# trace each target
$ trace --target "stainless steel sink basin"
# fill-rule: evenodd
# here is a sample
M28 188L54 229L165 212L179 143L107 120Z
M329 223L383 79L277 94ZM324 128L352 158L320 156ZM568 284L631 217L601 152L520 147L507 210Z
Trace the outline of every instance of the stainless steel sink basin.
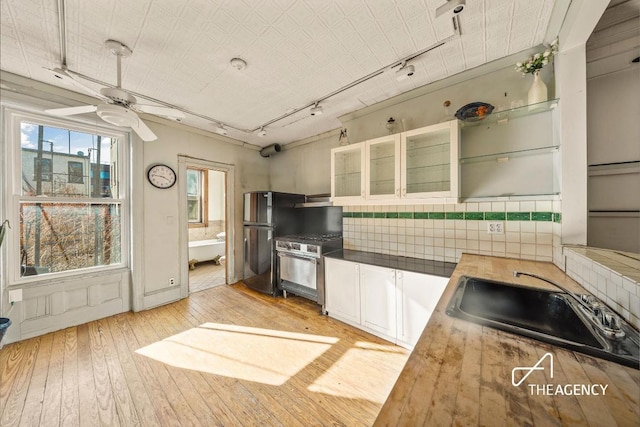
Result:
M546 342L576 351L609 360L639 369L640 347L638 332L620 318L616 326L621 332L615 337L608 336L595 325L594 315L585 304L580 303L566 293L520 286L513 284L462 276L446 311L448 315Z

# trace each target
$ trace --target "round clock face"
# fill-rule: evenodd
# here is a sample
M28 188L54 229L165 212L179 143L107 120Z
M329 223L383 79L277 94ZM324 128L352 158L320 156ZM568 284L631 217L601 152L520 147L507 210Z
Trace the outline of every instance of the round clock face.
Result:
M161 165L155 165L150 167L147 173L147 177L150 183L154 186L161 189L166 189L171 187L175 184L176 180L176 175L173 169L168 166L160 164Z

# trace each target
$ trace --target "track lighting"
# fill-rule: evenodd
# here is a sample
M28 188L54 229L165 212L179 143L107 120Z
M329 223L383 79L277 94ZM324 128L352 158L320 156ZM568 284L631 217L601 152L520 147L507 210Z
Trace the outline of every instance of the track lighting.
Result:
M457 15L463 11L466 4L466 0L447 0L447 2L436 9L436 18L442 15Z
M321 115L323 114L323 107L321 106L319 106L319 102L316 102L314 106L310 109L310 113L312 116Z
M261 137L265 137L267 134L266 129L265 131L264 127L261 127L257 133L257 135Z
M218 125L215 130L216 133L220 135L226 136L228 133L227 129L225 128L223 124L218 124Z
M415 68L414 66L409 64L409 65L404 62L403 62L400 68L396 71L395 75L397 80L400 81L407 79L412 76L415 72Z

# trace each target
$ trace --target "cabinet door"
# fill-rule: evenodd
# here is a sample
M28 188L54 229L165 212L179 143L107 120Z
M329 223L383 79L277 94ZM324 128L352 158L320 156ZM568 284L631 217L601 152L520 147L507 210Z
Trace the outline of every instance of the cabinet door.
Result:
M367 199L392 199L400 197L400 134L396 134L371 140L365 142L366 174L366 190L365 194Z
M435 197L458 197L459 189L458 157L459 143L459 125L457 120L447 122L410 131L401 134L401 196L408 198Z
M396 299L395 270L381 267L361 264L360 268L361 320L362 325L369 329L376 334L387 338L395 342L396 332Z
M325 258L325 308L329 316L356 325L360 324L360 309L359 268L359 264L331 258Z
M396 280L397 298L397 335L398 344L408 348L413 348L422 333L448 282L449 278L403 271L398 271Z
M365 193L365 167L364 144L361 143L332 149L331 154L331 193L334 202L354 200L363 200Z

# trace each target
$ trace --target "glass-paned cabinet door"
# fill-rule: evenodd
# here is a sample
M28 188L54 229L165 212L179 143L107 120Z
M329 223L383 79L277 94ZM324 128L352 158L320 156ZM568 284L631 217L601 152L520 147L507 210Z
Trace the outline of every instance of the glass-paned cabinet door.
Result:
M364 180L365 174L364 151L364 144L361 143L333 149L331 153L332 157L331 162L332 184L332 198L337 199L351 199L356 198L360 199L364 197Z
M367 168L366 179L366 197L370 199L377 199L396 198L400 197L400 134L395 134L371 140L365 142Z
M402 163L402 197L458 197L458 168L459 126L457 120L446 122L402 133L401 149Z

